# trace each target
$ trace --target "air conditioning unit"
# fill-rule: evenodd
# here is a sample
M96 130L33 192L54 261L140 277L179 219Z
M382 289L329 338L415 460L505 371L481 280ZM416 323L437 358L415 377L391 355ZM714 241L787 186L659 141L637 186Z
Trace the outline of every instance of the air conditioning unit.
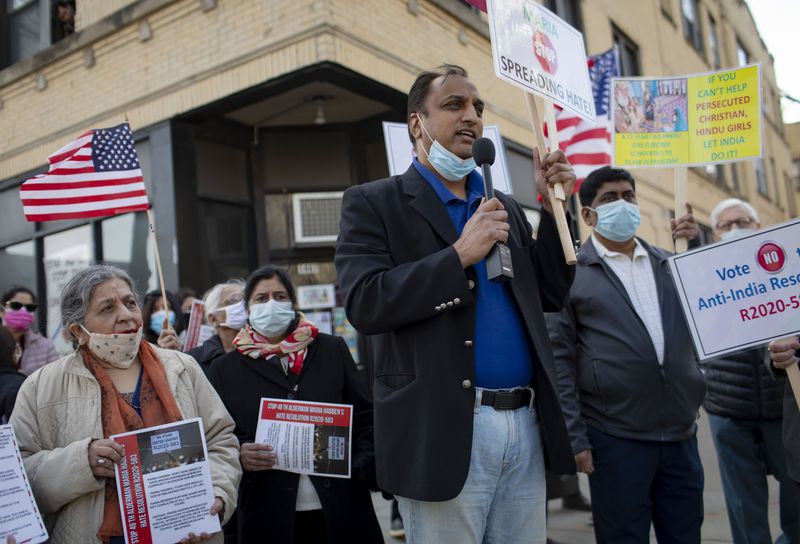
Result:
M299 244L327 244L336 242L338 234L343 192L334 192L297 193L292 195L294 232L294 243Z

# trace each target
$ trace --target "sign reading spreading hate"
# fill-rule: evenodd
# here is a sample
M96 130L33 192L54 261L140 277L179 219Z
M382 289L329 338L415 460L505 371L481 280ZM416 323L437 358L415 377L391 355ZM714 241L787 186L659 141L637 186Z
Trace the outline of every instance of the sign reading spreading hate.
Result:
M612 82L612 107L614 124L613 163L622 167L664 167L729 162L760 157L762 153L760 91L760 65L752 65L747 67L676 78L615 78Z
M495 74L499 77L529 92L538 94L571 111L590 122L595 122L596 116L590 79L588 73L584 43L582 34L548 10L532 0L489 0L487 4Z
M774 339L796 334L800 331L800 219L795 220L767 229L761 230L738 240L723 242L671 257L669 262L672 274L698 355L703 360L765 344Z

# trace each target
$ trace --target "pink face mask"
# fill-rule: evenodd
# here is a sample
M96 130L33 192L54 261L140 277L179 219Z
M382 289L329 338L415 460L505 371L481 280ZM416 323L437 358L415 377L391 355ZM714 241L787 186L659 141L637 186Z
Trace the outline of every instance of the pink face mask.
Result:
M17 310L6 310L3 319L4 324L12 329L19 331L26 331L34 321L34 315L23 308Z

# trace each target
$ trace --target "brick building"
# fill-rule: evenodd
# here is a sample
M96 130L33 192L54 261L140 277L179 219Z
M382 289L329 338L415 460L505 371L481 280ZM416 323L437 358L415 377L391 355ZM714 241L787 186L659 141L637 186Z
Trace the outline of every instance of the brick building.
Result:
M259 263L274 262L288 266L298 285L335 282L332 261L339 195L347 186L388 175L381 122L405 120L405 93L419 71L448 61L465 66L486 101L485 122L500 126L517 199L535 214L530 158L533 141L521 92L494 77L486 16L457 0L78 0L74 35L64 32L54 14L53 0L10 0L0 7L0 135L0 289L23 282L48 299L41 323L54 335L59 288L76 268L101 259L131 270L141 290L156 287L145 217L140 213L99 220L28 224L24 219L17 193L20 182L45 168L46 156L88 128L116 125L127 118L133 128L155 217L168 288L187 285L201 291L222 278L245 275ZM625 75L681 75L757 61L763 63L765 160L691 170L689 197L702 223L717 200L737 194L751 201L769 224L796 216L798 200L771 59L742 0L547 0L545 4L583 31L590 55L619 45ZM636 170L644 221L640 234L661 246L669 243L668 222L672 206L672 173L665 170Z

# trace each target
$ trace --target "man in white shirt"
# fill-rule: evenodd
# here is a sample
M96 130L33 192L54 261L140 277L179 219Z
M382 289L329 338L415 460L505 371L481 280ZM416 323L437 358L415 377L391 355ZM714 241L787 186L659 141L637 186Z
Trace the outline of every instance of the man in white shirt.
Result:
M566 307L557 314L550 314L548 321L558 376L560 398L579 471L589 474L596 540L600 544L647 544L652 523L659 543L699 544L703 512L703 472L697 448L695 420L705 393L705 383L694 354L691 340L667 266L668 253L634 236L641 220L632 175L624 170L605 167L592 172L580 187L581 216L593 232L578 256L576 275ZM698 229L688 205L686 215L672 222L673 237L695 238Z

